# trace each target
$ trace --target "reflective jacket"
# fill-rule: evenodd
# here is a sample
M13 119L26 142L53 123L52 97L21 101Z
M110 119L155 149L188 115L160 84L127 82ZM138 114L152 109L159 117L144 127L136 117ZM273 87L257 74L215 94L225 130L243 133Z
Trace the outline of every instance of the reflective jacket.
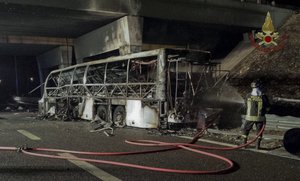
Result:
M258 96L254 96L252 95L248 97L246 101L246 114L245 119L248 121L265 121L265 115L268 109L269 109L269 105L267 97L264 95Z

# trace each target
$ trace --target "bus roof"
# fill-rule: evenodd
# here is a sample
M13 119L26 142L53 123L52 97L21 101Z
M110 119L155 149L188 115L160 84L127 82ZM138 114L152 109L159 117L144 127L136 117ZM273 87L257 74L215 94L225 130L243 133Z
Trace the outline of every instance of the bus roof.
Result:
M55 73L57 72L64 71L72 69L76 67L82 67L90 65L98 64L103 63L113 62L123 60L133 59L147 57L156 56L164 52L165 52L169 55L173 54L186 55L187 55L192 52L199 54L205 55L203 59L210 60L210 54L212 54L208 51L192 49L174 48L160 48L162 49L158 49L146 51L124 55L110 57L102 59L92 61L78 64L63 68L51 71L51 73Z

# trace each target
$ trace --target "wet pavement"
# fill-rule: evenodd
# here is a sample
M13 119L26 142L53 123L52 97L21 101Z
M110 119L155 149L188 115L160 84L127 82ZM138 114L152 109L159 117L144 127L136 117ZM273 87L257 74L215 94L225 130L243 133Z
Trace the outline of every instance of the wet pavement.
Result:
M235 165L234 169L227 173L222 175L198 175L166 173L142 170L102 164L97 164L75 163L64 160L58 160L46 158L33 157L14 152L5 151L0 153L0 172L1 180L41 180L45 181L60 180L128 180L132 181L147 180L223 180L263 180L296 180L300 177L300 161L296 159L279 156L277 152L285 152L281 148L269 151L263 150L259 152L252 151L251 148L229 151L210 151L224 156L234 161ZM48 121L35 119L36 114L32 113L15 113L11 112L7 113L0 113L0 146L20 146L26 144L31 147L41 147L91 151L103 151L107 152L149 150L147 147L139 147L124 143L124 140L150 139L153 140L171 142L188 142L189 136L182 137L173 133L160 133L156 134L153 130L149 130L126 127L115 130L115 135L110 137L101 132L90 133L89 123L84 121L67 122L57 121ZM181 169L197 169L210 170L225 167L223 162L210 158L193 154L182 150L177 151L157 153L145 155L135 155L120 157L102 157L97 159L117 161L153 166L174 168ZM220 142L226 146L227 142L215 140L207 135L196 144L221 146Z
M300 160L300 157L289 153L284 149L283 144L283 137L286 130L274 130L266 129L263 135L263 139L261 143L261 147L259 150L255 149L255 142L249 145L246 149L251 151L274 155L291 159ZM240 145L243 141L240 135L241 135L240 128L234 129L228 129L224 130L214 129L208 129L203 137L199 141L210 143L213 143L218 145L229 146L236 146ZM192 140L193 136L196 135L197 131L196 129L189 128L185 128L178 131L167 130L165 131L160 131L154 130L148 131L148 134L168 135L172 136L176 136ZM250 141L256 137L256 130L251 130L248 141Z

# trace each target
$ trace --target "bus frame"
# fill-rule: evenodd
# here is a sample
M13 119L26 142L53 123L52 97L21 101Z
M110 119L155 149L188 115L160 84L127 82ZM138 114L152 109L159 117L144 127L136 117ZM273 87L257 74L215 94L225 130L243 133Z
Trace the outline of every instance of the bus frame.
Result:
M65 68L52 71L46 79L44 87L44 93L42 98L39 102L39 110L40 114L45 116L54 115L63 119L71 118L79 118L92 121L96 119L113 124L118 127L129 126L143 128L153 128L164 127L170 124L194 122L197 122L199 109L198 103L201 98L203 93L214 88L221 82L220 77L219 65L210 61L210 52L198 50L178 49L159 49L149 51L142 52L121 56L112 57L100 60L78 64ZM221 77L226 80L226 75Z

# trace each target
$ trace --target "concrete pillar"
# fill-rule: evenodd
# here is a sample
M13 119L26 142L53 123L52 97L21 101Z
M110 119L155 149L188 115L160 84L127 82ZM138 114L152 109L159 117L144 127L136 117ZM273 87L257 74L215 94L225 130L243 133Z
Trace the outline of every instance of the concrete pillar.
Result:
M73 48L70 46L61 46L59 47L61 54L61 56L59 68L64 68L70 66L72 63L72 54Z
M132 53L139 52L142 50L142 18L135 17L131 16L127 16L123 18L122 17L121 21L123 37L120 41L121 44L120 45L119 51L121 55Z
M119 19L109 24L97 29L82 36L74 40L75 55L77 63L80 63L85 58L94 56L113 51L118 50L121 55L141 51L142 43L142 32L143 20L141 17L133 16L126 16Z
M39 79L41 87L40 90L41 96L43 96L44 88L45 87L41 84L43 84L45 80L43 79L45 79L44 76L42 69L41 64L38 60L37 56L36 58L38 69Z
M56 48L45 53L41 55L37 56L37 60L41 82L41 84L45 80L47 75L54 69L60 68L64 68L70 66L72 62L72 54L73 48L70 46L60 46Z

